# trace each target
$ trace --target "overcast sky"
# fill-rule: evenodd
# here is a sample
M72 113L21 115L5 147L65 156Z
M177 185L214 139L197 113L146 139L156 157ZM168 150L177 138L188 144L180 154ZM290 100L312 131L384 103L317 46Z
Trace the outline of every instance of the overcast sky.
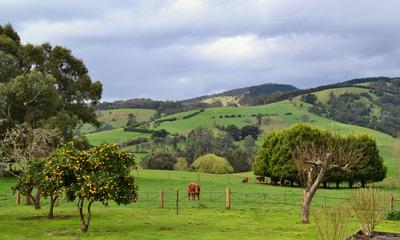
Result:
M304 88L361 77L386 76L400 76L400 0L394 0L243 0L140 0L132 1L70 0L66 1L42 0L0 0L0 24L12 23L21 36L22 41L38 44L48 42L70 48L76 56L84 60L93 79L102 81L104 87L103 100L125 99L139 97L178 100L235 88L266 83L284 83Z

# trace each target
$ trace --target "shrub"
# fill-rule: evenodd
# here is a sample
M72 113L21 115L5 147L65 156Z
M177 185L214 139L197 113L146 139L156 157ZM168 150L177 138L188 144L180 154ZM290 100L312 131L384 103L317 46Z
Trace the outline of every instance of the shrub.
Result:
M173 118L168 118L160 119L153 122L155 123L160 123L170 121L175 121L178 119L175 117L171 117Z
M386 217L386 220L396 221L400 221L400 211L391 211L393 212L389 212Z
M351 235L352 230L348 228L350 218L350 214L347 206L336 205L334 206L327 206L323 207L319 213L313 213L313 215L316 225L318 233L320 239L335 240L343 240L348 239L348 236Z
M150 133L150 134L154 133L154 130L146 129L138 128L130 126L131 127L125 127L123 130L127 132L133 132L146 133Z
M367 188L355 190L350 194L349 202L353 211L361 224L362 230L365 235L370 234L374 232L375 228L386 212L385 207L388 202L389 197L386 193L382 192L377 189Z
M178 157L177 160L178 161L174 164L173 169L176 170L180 171L184 171L188 170L188 164L186 160L187 159L181 158L183 157Z
M213 154L207 154L202 156L195 160L191 166L191 169L195 171L201 172L212 173L223 174L233 172L233 168L225 158L219 157Z
M143 168L148 169L170 170L173 170L175 164L176 164L177 160L176 156L171 152L166 150L161 150L150 154L144 157L140 164Z
M197 111L195 112L194 112L185 116L182 117L182 119L187 119L192 117L202 112L203 111Z

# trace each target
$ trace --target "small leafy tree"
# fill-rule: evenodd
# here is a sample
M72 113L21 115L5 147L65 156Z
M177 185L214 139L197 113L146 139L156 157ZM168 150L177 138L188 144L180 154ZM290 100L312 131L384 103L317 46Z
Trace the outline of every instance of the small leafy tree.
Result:
M375 228L379 222L383 219L386 214L388 210L386 207L388 203L389 196L385 193L373 188L365 188L361 189L355 190L350 193L349 201L352 209L361 224L362 230L365 235L373 235Z
M136 201L138 196L137 194L138 186L134 183L134 179L130 173L132 169L135 165L134 156L122 150L115 145L104 144L93 148L86 151L82 151L78 157L71 158L76 178L76 183L71 187L73 194L68 194L71 201L74 197L78 198L78 205L81 227L81 232L86 232L89 227L91 219L91 207L94 202L98 201L106 205L109 200L113 200L118 204L129 204ZM88 201L87 208L87 218L85 221L84 204L86 199Z
M53 218L53 211L55 203L59 197L63 195L66 191L70 187L76 182L76 177L73 170L71 160L77 157L79 152L74 148L72 143L71 143L59 149L49 158L45 162L43 168L42 178L39 183L39 187L41 191L41 196L50 198L50 203L48 216L49 220Z
M27 203L33 203L36 209L41 209L40 201L41 191L41 183L43 180L43 175L44 161L41 159L33 159L27 163L23 175L19 177L17 182L13 189L14 191L18 190L22 195L27 197ZM36 187L36 196L33 195L33 191Z
M220 157L213 154L207 154L203 156L202 156L195 160L191 166L191 167L194 171L210 173L214 173L221 174L233 172L233 168L225 158Z
M174 153L170 151L166 150L159 150L155 152L148 155L144 157L140 164L143 168L148 169L170 170L172 170L177 162L177 159Z

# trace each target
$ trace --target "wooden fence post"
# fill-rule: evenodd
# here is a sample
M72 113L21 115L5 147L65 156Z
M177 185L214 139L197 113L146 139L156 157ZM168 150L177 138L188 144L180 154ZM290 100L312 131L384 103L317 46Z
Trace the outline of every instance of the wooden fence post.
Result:
M390 196L390 210L392 213L395 209L395 201L393 193L391 193Z
M161 188L160 193L160 208L164 208L164 193L163 188Z
M16 194L16 205L20 205L20 193L17 189Z
M230 209L230 187L227 187L226 190L226 209Z

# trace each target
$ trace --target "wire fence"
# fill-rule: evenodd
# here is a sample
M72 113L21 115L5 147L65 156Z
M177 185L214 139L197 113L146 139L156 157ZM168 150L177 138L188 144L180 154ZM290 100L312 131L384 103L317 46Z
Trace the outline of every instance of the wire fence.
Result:
M277 205L292 207L302 207L303 196L301 194L281 193L246 192L239 192L231 191L228 187L225 191L202 191L200 194L200 199L193 200L190 194L185 191L165 191L161 190L157 192L139 192L138 204L150 204L164 208L175 208L178 204L180 208L193 207L194 204L198 204L209 207L228 208L237 208L250 207L253 205L261 205L270 206ZM348 204L348 198L317 195L313 199L312 207L323 207L337 205L343 205ZM389 195L385 207L382 211L393 211L400 208L400 200L396 200L393 195Z
M136 204L140 205L144 204L155 207L166 208L191 208L195 206L214 208L224 208L233 209L238 208L242 209L259 205L270 206L279 206L296 207L301 208L303 199L302 194L284 193L247 192L240 192L232 191L228 188L224 191L201 191L200 195L200 199L193 199L191 195L186 191L182 191L178 190L174 191L165 191L161 189L160 191L140 191ZM312 206L315 207L324 207L336 205L344 205L348 204L348 198L317 195L313 197ZM389 193L385 208L381 211L389 211L400 210L400 200L395 199L393 195ZM0 207L2 202L17 198L16 195L11 192L0 192Z

